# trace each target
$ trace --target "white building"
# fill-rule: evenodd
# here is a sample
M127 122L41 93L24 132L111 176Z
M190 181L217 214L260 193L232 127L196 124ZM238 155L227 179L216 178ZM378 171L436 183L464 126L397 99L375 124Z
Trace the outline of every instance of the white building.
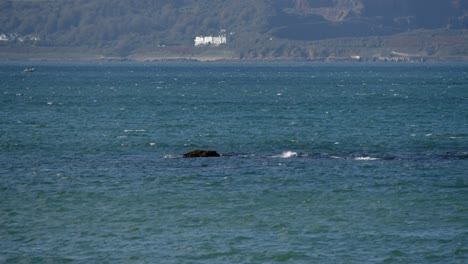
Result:
M221 35L217 36L199 36L195 37L194 44L194 46L208 46L206 45L213 46L219 46L227 43L227 39L225 35Z
M40 37L32 35L27 35L23 36L13 33L0 33L0 41L8 42L17 41L21 42L30 41L39 41L40 39Z
M6 34L0 34L0 41L9 41L9 39Z

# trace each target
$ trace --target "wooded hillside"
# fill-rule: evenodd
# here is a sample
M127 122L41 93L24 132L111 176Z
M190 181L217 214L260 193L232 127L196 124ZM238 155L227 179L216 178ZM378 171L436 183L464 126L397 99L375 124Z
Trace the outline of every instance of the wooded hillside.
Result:
M437 54L443 47L437 42L447 34L457 46L456 51L466 56L468 50L458 47L465 39L468 26L468 1L460 0L260 0L111 0L38 1L28 0L19 1L5 0L0 2L0 50L15 52L25 45L45 49L49 47L67 47L101 51L107 55L124 57L132 54L146 52L164 52L186 54L206 52L206 49L193 49L193 39L199 35L217 35L223 29L228 38L228 44L220 48L240 58L307 58L337 56L359 52L366 47L390 49L388 40L400 34L397 38L402 38L401 34L438 36L435 43L409 43L417 52ZM348 47L342 43L344 39L349 39ZM443 45L450 45L450 41L445 40Z

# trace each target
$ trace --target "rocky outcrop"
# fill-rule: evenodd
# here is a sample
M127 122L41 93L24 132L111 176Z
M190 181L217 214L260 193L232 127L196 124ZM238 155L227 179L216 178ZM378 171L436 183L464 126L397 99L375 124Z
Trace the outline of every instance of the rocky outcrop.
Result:
M221 155L215 151L211 150L196 150L183 154L183 157L186 158L204 157L220 157Z

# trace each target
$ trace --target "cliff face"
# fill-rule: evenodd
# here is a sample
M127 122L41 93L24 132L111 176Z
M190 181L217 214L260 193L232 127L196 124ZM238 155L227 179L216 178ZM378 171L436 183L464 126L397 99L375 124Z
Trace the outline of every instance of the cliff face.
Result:
M281 38L305 40L315 40L328 38L358 36L387 35L418 29L451 28L468 28L468 1L457 0L338 0L290 0L278 5L278 16L272 19L275 28L274 35ZM280 21L286 21L282 25Z
M305 0L294 0L294 7L285 9L286 13L297 15L313 15L322 17L327 20L333 22L338 22L342 21L351 16L361 15L360 14L364 6L359 0L343 0L321 1L316 1L312 2Z

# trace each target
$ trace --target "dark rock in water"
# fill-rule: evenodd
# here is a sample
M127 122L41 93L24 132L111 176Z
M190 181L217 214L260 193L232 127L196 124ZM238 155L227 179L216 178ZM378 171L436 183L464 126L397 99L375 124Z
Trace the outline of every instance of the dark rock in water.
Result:
M183 157L186 158L203 157L220 157L221 155L215 151L209 150L195 150L184 154Z

